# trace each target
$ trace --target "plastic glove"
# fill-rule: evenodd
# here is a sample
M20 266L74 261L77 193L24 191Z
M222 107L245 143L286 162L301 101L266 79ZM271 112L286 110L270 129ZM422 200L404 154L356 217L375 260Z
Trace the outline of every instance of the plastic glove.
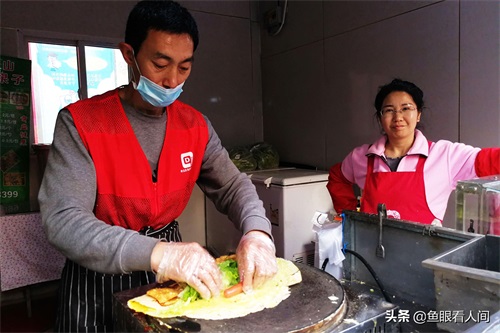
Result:
M243 291L246 293L262 285L265 281L273 276L277 273L277 263L275 255L275 245L268 235L259 231L251 231L242 237L236 251L240 280L243 279Z
M159 264L156 276L158 282L164 282L169 280L173 280L179 282L185 282L198 291L203 299L208 299L212 296L218 296L222 288L222 279L220 270L212 256L201 246L197 243L190 243L170 242L164 244L164 249L163 256Z

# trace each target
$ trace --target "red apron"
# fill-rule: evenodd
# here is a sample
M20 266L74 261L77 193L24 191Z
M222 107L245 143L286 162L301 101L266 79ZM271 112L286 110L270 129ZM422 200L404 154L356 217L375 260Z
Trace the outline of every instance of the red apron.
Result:
M400 219L427 224L431 224L435 217L430 210L426 200L424 178L423 170L426 157L421 155L418 162L415 172L373 172L374 162L374 155L368 157L367 173L362 198L361 211L366 213L377 214L377 208L379 203L385 203L387 210L397 211L400 215Z

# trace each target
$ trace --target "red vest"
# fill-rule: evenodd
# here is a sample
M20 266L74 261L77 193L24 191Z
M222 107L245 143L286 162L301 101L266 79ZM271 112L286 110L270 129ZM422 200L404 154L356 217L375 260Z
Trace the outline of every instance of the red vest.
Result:
M117 89L98 96L77 102L67 107L71 113L80 136L92 159L96 170L97 188L97 196L94 210L95 216L109 224L122 226L129 229L138 230L145 226L161 227L176 219L182 212L187 204L199 174L208 138L208 128L202 114L180 101L176 101L167 108L167 127L163 146L158 165L157 182L152 182L152 174L146 157L123 110Z
M388 210L396 210L400 215L400 219L410 221L419 222L423 224L431 224L435 217L430 210L427 203L425 192L424 175L423 171L426 158L425 156L420 156L415 172L373 172L374 161L375 157L372 155L368 157L367 172L361 207L361 211L372 214L377 214L377 208L379 203L385 203Z

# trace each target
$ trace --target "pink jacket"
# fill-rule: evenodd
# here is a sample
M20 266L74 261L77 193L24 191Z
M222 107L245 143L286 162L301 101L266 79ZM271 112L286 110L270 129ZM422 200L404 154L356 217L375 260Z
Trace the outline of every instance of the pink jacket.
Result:
M407 156L402 159L396 171L415 171L418 160L420 154L427 156L424 168L424 179L426 196L429 208L434 215L442 220L445 213L450 193L455 189L458 180L464 180L478 177L475 168L476 157L481 149L460 143L455 143L443 140L433 143L429 148L427 139L420 131L416 130L415 142L408 152ZM356 148L343 160L341 168L343 175L349 182L357 184L360 188L364 189L367 169L367 154L373 154L383 157L387 138L384 134L372 145L366 144ZM390 172L388 165L381 159L376 158L374 162L374 172Z

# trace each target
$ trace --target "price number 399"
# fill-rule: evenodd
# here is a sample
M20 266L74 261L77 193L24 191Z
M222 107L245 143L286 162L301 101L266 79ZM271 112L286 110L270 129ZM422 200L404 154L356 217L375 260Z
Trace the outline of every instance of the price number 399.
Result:
M19 192L17 191L1 191L1 197L2 199L17 198L19 196Z

